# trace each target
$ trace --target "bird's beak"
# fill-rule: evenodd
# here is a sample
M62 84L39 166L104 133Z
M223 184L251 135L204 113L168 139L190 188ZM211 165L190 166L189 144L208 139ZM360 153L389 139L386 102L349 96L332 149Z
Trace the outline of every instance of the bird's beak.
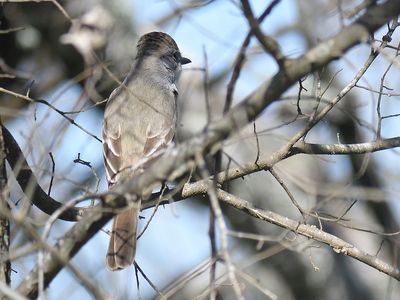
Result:
M187 58L183 57L182 56L180 61L181 65L187 64L192 62L191 61L191 60Z

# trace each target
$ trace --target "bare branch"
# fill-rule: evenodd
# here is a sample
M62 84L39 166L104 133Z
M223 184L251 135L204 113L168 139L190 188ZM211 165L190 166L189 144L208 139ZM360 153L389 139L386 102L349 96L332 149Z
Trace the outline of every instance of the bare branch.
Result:
M281 52L278 43L271 37L264 34L261 30L259 26L259 22L255 18L253 14L248 0L242 0L241 2L243 7L243 11L249 23L251 29L263 48L267 53L271 54L281 67L284 61L284 57ZM280 0L276 0L271 3L271 6L273 6L280 2Z
M23 95L0 87L0 92L3 93L7 94L26 101L34 103L41 103L49 107L66 119L67 121L81 130L87 134L101 143L102 142L100 138L99 138L95 135L91 133L80 125L75 122L75 120L68 116L66 115L68 114L58 109L50 103L48 101L40 99L34 99L28 96Z
M247 201L221 190L218 190L218 198L223 201L242 211L247 213L254 217L268 222L289 230L293 231L293 232L323 243L331 247L335 252L352 257L400 281L400 273L399 269L379 259L375 256L362 251L353 245L333 235L319 229L315 226L300 223L278 214L271 211L263 210L255 208L251 203Z
M395 148L400 146L400 137L393 138L385 139L372 142L368 143L346 144L318 144L306 143L300 140L291 150L292 154L304 153L311 154L320 154L337 155L360 154L370 153L387 149Z
M224 111L223 109L224 115L229 110L232 104L234 88L238 79L245 60L245 52L250 42L253 33L252 29L250 29L236 57L231 77L227 87L227 93L224 106ZM272 10L279 1L274 1L270 4L269 4L265 10L257 20L259 24L270 14Z
M10 240L10 221L7 215L2 210L0 213L0 284L7 286L11 284L11 266L10 261L6 258L9 256ZM8 202L9 196L7 184L6 163L6 153L4 137L3 131L1 127L1 118L0 121L0 207L9 208ZM1 291L0 293L0 299L3 299Z
M27 198L30 199L34 205L47 214L50 215L63 206L63 204L50 197L40 186L34 174L30 168L19 146L9 131L3 126L1 128L3 132L6 150L7 160L14 171L14 173L19 184L28 197L30 195L32 196ZM79 208L69 208L60 215L60 219L68 221L77 221L83 214L85 209Z
M301 215L305 224L306 221L305 212L303 209L296 200L291 192L287 186L274 169L275 168L270 168L269 171L271 174L277 181L282 187L286 193L289 197L294 206L297 208Z
M4 283L0 281L0 296L4 296L3 295L7 297L7 299L18 300L27 300L29 299L25 297L18 293L13 289ZM4 299L6 299L5 297Z
M218 201L217 192L216 188L212 181L207 180L208 186L208 193L210 201L211 206L217 222L219 230L219 239L221 247L221 256L226 265L228 272L228 276L231 283L237 299L241 300L241 299L245 300L236 275L236 269L233 263L228 250L227 232L227 228L223 216L221 208ZM205 162L200 153L196 156L196 160L199 169L204 179L209 177L209 175L205 165ZM215 294L210 294L215 297Z
M1 29L0 32L0 34L6 34L18 31L23 30L26 28L24 27L16 27L12 28L6 29Z

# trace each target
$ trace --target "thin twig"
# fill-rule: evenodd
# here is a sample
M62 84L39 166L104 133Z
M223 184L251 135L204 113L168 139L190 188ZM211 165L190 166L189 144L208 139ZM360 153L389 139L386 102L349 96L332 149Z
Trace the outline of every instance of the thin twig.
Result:
M95 189L94 193L97 193L99 188L100 180L100 178L97 173L95 169L91 164L91 162L87 161L81 159L80 154L81 153L78 153L77 158L73 160L74 163L78 163L88 167L92 171L93 175L94 176L96 180Z
M276 41L276 40L269 36L264 34L261 30L260 25L258 21L254 16L250 5L248 0L241 0L243 11L249 24L252 31L257 38L265 52L271 54L281 68L284 62L284 57L280 50L279 44ZM271 2L270 6L274 6L278 4L281 0L275 0Z
M218 254L216 243L215 224L215 214L213 209L210 205L209 212L209 233L211 248L211 263L212 261L210 268L210 300L212 300L216 299L216 289L215 285L216 275L216 269Z
M299 115L303 115L302 111L301 110L300 104L301 94L303 90L306 91L308 90L302 84L305 80L305 78L297 80L299 84L299 88L298 92L296 105L297 109L297 114Z
M240 300L244 299L243 294L235 273L235 266L234 266L228 251L227 234L227 229L218 200L216 189L212 181L208 181L208 188L207 192L209 196L211 206L214 212L217 222L219 230L219 239L221 247L221 255L226 265L229 278L236 296ZM196 154L196 161L200 171L204 179L207 179L209 176L204 160L201 154Z
M256 128L256 122L254 119L253 124L253 131L256 141L256 145L257 151L256 158L254 164L258 166L258 162L260 158L260 145L258 136Z
M321 230L314 226L303 224L272 212L255 208L251 203L238 197L221 190L218 190L218 198L240 210L248 213L253 216L284 228L289 229L296 233L313 239L328 245L332 248L334 252L343 254L354 258L400 281L400 272L398 268L387 263L381 260L376 257L362 251L353 245L333 235Z
M24 27L13 27L15 28L1 29L0 30L0 34L6 34L18 31L24 30L26 28Z
M49 151L49 155L51 159L52 163L52 169L50 182L48 192L48 196L50 196L53 183L55 170L55 163L54 158L51 151L50 153Z
M157 287L147 276L136 262L135 260L134 265L135 267L140 273L143 277L153 289L160 297L162 299L166 299L163 294Z
M100 138L99 138L95 135L91 133L83 127L75 122L72 118L68 117L64 112L58 109L54 106L45 100L39 99L34 99L30 97L22 95L6 89L0 87L0 92L13 96L17 98L25 100L29 102L36 103L41 103L49 107L62 116L70 123L78 128L101 143L102 142Z
M289 189L284 182L280 177L275 171L274 168L270 168L269 171L271 174L283 188L293 204L298 210L302 216L304 224L306 222L305 213L292 194Z
M378 96L377 104L376 108L378 120L377 121L377 134L376 138L378 141L381 137L381 133L382 121L383 119L381 115L381 104L383 92L384 86L385 88L384 82L389 72L393 65L393 61L391 61L385 71L380 81L380 88ZM397 50L395 56L396 57L400 56L399 55L399 50Z
M250 43L251 38L253 34L252 28L250 29L246 37L243 42L241 47L236 56L232 73L231 78L227 86L227 93L223 110L224 114L228 112L232 104L233 99L233 95L236 84L239 77L246 57L245 54L247 48ZM275 6L280 1L273 1L268 5L264 11L257 20L260 25L266 17L270 14Z
M204 93L206 108L206 115L207 117L206 124L209 124L211 121L211 109L209 97L208 86L209 77L208 74L208 63L207 54L205 46L203 46L203 50L204 68L204 74L203 83Z

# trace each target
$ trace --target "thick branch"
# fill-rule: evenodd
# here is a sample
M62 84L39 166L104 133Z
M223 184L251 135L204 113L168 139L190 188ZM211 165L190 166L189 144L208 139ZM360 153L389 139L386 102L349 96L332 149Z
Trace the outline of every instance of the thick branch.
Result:
M17 181L28 198L34 205L47 214L50 215L63 206L63 204L55 200L46 193L39 185L37 179L28 164L19 146L9 131L5 127L1 125L3 133L6 151L7 160L14 171ZM60 219L70 221L77 221L84 213L84 208L69 208L60 215Z

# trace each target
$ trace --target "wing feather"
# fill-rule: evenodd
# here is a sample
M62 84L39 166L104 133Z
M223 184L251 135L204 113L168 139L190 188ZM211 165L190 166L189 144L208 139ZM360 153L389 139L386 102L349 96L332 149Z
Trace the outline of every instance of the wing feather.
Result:
M106 122L103 127L102 133L103 143L103 154L106 170L106 175L109 187L115 184L116 176L120 170L121 166L121 128L122 127L118 126L118 132L111 133L108 127Z
M144 157L150 157L161 150L165 149L169 146L173 139L175 131L174 125L170 125L172 126L166 128L160 132L156 134L148 135L147 136L144 147L143 154Z

